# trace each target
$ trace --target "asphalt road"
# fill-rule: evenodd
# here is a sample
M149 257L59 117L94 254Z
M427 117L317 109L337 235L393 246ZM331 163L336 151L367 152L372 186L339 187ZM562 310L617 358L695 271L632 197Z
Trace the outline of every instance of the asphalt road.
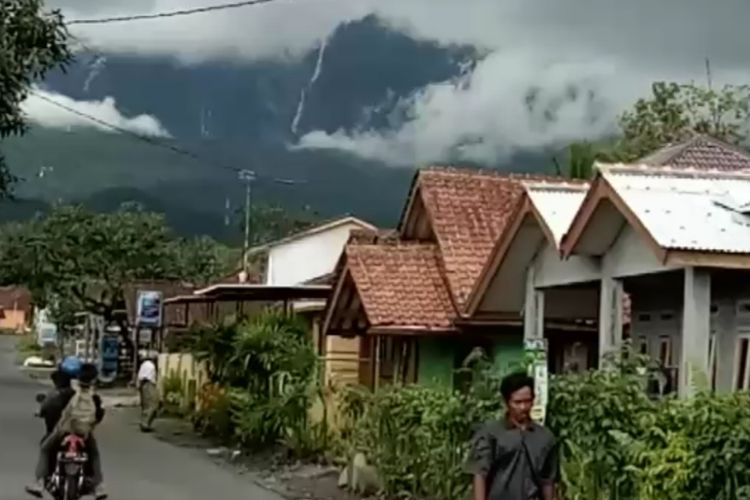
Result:
M203 451L178 448L138 432L132 411L109 410L105 420L97 432L103 459L106 486L112 500L222 500L226 499L281 500L279 496L258 487L247 477L240 476L213 463ZM29 498L22 488L32 478L38 443L43 431L43 423L32 416L35 409L34 394L45 389L19 373L14 364L14 339L0 336L0 500L22 500Z

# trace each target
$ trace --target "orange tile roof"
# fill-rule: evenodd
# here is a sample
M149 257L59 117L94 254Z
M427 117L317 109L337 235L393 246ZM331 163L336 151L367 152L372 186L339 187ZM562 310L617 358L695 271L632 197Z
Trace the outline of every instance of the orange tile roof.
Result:
M521 181L560 181L559 177L501 173L493 171L446 168L429 168L419 172L415 188L420 192L437 238L448 281L456 302L462 310L498 238L506 226L523 191Z
M440 267L438 248L433 244L395 242L388 244L348 244L345 251L347 267L356 287L371 328L402 330L417 329L421 331L437 330L441 331L452 330L456 313Z
M696 134L685 141L668 145L641 159L642 163L654 166L671 166L681 168L692 168L731 171L750 170L750 154L742 148L702 134Z

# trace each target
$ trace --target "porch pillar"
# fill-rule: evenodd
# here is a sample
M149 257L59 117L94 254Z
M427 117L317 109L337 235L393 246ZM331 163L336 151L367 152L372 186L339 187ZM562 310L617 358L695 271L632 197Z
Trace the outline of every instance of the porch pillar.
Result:
M687 397L693 394L698 390L707 388L710 380L709 363L711 286L710 271L689 267L684 270L684 294L682 328L682 334L679 381L678 388L680 397Z
M602 368L605 364L605 358L608 353L619 351L622 345L623 333L623 303L624 293L622 281L610 276L606 276L601 279L600 292L599 321L598 320L599 332L599 367Z
M524 340L540 339L544 337L544 315L545 311L544 298L544 292L536 289L534 284L535 280L535 272L532 265L527 271L526 278L526 289L524 305Z

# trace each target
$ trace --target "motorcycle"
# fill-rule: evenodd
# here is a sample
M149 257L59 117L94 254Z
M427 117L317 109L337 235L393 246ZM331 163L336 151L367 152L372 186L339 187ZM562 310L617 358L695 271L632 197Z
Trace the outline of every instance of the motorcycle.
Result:
M55 466L51 475L46 482L46 489L55 500L78 500L82 497L91 493L92 487L87 473L89 462L86 450L86 443L84 438L73 434L69 434L64 437L56 454ZM37 403L41 404L45 398L45 394L38 394L36 398ZM36 416L41 416L38 411Z

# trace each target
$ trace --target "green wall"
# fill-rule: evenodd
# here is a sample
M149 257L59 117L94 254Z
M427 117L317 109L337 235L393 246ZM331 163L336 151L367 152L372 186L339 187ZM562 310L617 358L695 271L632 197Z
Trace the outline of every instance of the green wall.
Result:
M494 341L493 346L493 364L497 369L500 374L506 374L516 369L520 368L520 364L523 360L524 352L522 335L503 335Z
M452 339L424 337L419 339L418 364L419 362L417 382L422 385L433 386L452 387L453 383L454 355Z
M475 342L468 338L455 337L451 338L439 338L423 337L418 340L419 351L418 360L418 383L426 386L453 387L455 371L468 353L473 349L474 345L483 345L491 350L493 364L500 374L505 374L518 367L523 358L523 349L522 334L500 334L491 337L489 342Z

